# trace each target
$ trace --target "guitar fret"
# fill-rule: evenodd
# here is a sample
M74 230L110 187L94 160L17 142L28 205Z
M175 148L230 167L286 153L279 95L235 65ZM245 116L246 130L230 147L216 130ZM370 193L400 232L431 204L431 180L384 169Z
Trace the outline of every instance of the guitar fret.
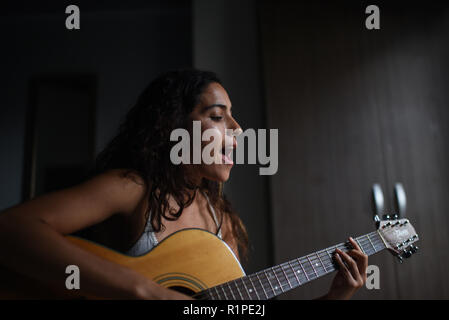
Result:
M358 238L355 238L354 240L359 247L362 252L366 254L368 254L370 251L370 249L364 241L364 238L362 237Z
M333 261L332 256L328 251L326 248L325 251L328 256L329 260L333 266Z
M326 267L325 266L322 261L318 253L317 255L319 260L324 269L324 272L327 273Z
M278 277L274 268L271 269L273 274L274 274L275 278L277 281L281 290L282 291L284 292L282 288L282 285ZM277 290L277 286L275 286L275 290Z
M289 278L283 268L281 264L280 268L284 275L284 276L286 279L290 288L293 288L292 284L290 282Z
M307 261L303 256L304 261L301 261L301 263L305 271L304 271L306 275L309 280L313 280L313 278L312 276L314 275L313 270L309 274L309 271L311 271L311 266L309 262L309 265L308 265L305 263L309 261Z
M221 290L222 289L225 296L226 301L227 300L231 300L229 299L228 298L226 292L224 288L224 286L220 286Z
M266 272L266 270L263 271L268 282L270 286L272 291L273 291L274 294L275 292L275 291L268 276Z
M335 263L333 257L333 255L332 255L335 250L337 246L332 247L329 249L333 250L331 252L333 253L328 253L330 252L326 249L327 254L329 255L329 259L331 263L333 269L335 270Z
M365 240L365 242L361 242L364 247L362 247L362 249L365 253L369 255L375 253L376 251L374 244L372 243L370 237L369 239L369 235L367 235L363 237L359 237L362 239L359 241Z
M355 242L359 245L360 249L364 252L362 253L366 253L366 252L363 247L363 246L356 237Z
M379 241L382 248L386 248L386 244L384 239L383 238L380 234L379 231L377 231L373 233Z
M374 250L374 252L378 252L377 251L374 245L371 240L369 234L368 237L367 237L370 243Z
M364 250L367 255L370 255L376 252L376 250L373 244L370 240L368 236L366 238L367 240L365 246L366 244L366 249Z
M263 284L262 281L261 281L259 276L257 272L256 275L259 281L260 282L264 293L268 300L268 296L265 289Z
M221 300L223 299L221 297L216 286L214 288L217 294L218 299Z
M241 298L241 300L244 300L243 295L242 295L240 290L237 284L237 281L233 281L233 283L234 283Z
M245 278L241 278L241 280L245 289L246 292L248 296L249 300L252 300L252 298L250 294L250 292L247 286L246 287Z
M327 272L325 267L321 260L321 259L320 255L321 251L317 251L312 257L314 260L313 262L316 267L316 269L318 273L318 277L325 275Z
M297 259L299 264L301 267L307 279L307 281L311 281L310 280L301 262L299 259Z
M229 288L231 294L233 298L233 300L237 300L234 295L233 292L232 288L230 286L229 282L226 283Z
M291 264L290 261L288 263L290 267L292 270L293 274L295 277L298 283L298 285L301 285L301 283L296 273L297 273L296 271Z
M239 281L241 285L240 284L241 292L242 292L244 297L243 299L246 300L252 300L251 295L250 295L247 287L245 282L245 278L241 278L235 281Z
M254 290L259 301L260 300L261 300L259 295L258 294L257 289L254 284L251 278L252 277L248 277L251 283L254 288Z
M299 260L295 261L299 264L300 268L300 273L299 273L304 279L304 283L308 282L310 279L308 277L307 273L306 273L304 268L300 262Z
M376 242L375 240L374 243L371 239L370 234L368 234L365 238L367 239L367 243L366 241L368 248L372 249L371 250L371 254L375 253L377 252L376 245L375 246Z
M308 261L312 268L314 272L316 277L318 278L318 275L309 257L310 256L306 256L308 260Z
M332 256L328 251L326 248L325 250L323 250L325 254L325 257L322 258L325 259L325 264L326 262L325 268L327 273L328 273L335 270L334 268Z

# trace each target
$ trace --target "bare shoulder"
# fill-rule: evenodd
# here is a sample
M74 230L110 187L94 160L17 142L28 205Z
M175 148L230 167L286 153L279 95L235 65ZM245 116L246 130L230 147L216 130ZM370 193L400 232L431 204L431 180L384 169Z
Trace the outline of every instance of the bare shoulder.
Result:
M95 198L92 201L96 198L102 202L106 202L110 204L112 210L120 214L131 214L135 209L146 194L147 186L145 182L141 176L135 172L123 169L114 169L98 175L80 185L75 187L74 190L86 195L88 194Z
M87 181L79 187L94 188L100 186L103 190L115 192L115 195L124 194L129 198L130 196L140 198L145 194L147 188L144 179L137 173L133 171L122 169L113 169L98 175Z

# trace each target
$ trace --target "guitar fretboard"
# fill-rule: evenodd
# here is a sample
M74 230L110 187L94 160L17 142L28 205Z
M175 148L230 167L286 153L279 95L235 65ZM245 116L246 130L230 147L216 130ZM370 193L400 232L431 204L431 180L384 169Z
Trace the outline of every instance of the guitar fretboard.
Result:
M334 271L337 268L334 262L333 255L336 248L346 252L352 248L346 243L341 243L336 245L299 258L288 261L276 266L265 269L256 273L233 280L197 293L194 298L198 299L221 300L267 300ZM368 256L376 253L386 248L385 244L377 231L367 234L354 239L358 244L362 251Z

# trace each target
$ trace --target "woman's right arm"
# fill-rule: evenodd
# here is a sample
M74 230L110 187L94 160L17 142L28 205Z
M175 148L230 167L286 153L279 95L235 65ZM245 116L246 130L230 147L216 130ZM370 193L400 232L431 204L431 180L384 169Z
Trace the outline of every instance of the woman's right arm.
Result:
M45 283L53 285L57 288L65 288L66 275L65 270L68 265L77 265L80 271L80 293L110 299L185 299L189 297L163 287L132 270L101 258L76 246L67 240L64 236L96 224L118 213L125 215L130 214L135 210L145 193L145 185L136 183L133 179L121 177L118 169L97 176L78 186L41 196L0 213L0 265Z

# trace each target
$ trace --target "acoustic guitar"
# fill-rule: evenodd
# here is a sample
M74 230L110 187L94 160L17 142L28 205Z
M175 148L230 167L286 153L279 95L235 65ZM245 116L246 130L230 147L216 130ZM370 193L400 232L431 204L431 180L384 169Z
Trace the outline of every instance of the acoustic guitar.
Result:
M184 229L167 237L148 253L137 257L128 256L95 243L77 237L67 236L69 240L80 247L103 258L130 268L153 280L161 285L190 295L197 299L226 300L262 300L269 299L337 270L333 257L335 247L345 251L351 250L349 242L339 244L258 272L250 275L246 275L238 260L227 244L215 235L202 229ZM409 257L419 249L414 244L420 239L408 219L381 221L377 230L354 239L365 254L371 255L387 249L401 260ZM24 286L18 285L14 277L4 277L0 282L0 298L54 298L45 287L28 283ZM82 270L80 270L81 287L82 285ZM77 290L67 290L73 294ZM41 294L46 291L47 296Z

